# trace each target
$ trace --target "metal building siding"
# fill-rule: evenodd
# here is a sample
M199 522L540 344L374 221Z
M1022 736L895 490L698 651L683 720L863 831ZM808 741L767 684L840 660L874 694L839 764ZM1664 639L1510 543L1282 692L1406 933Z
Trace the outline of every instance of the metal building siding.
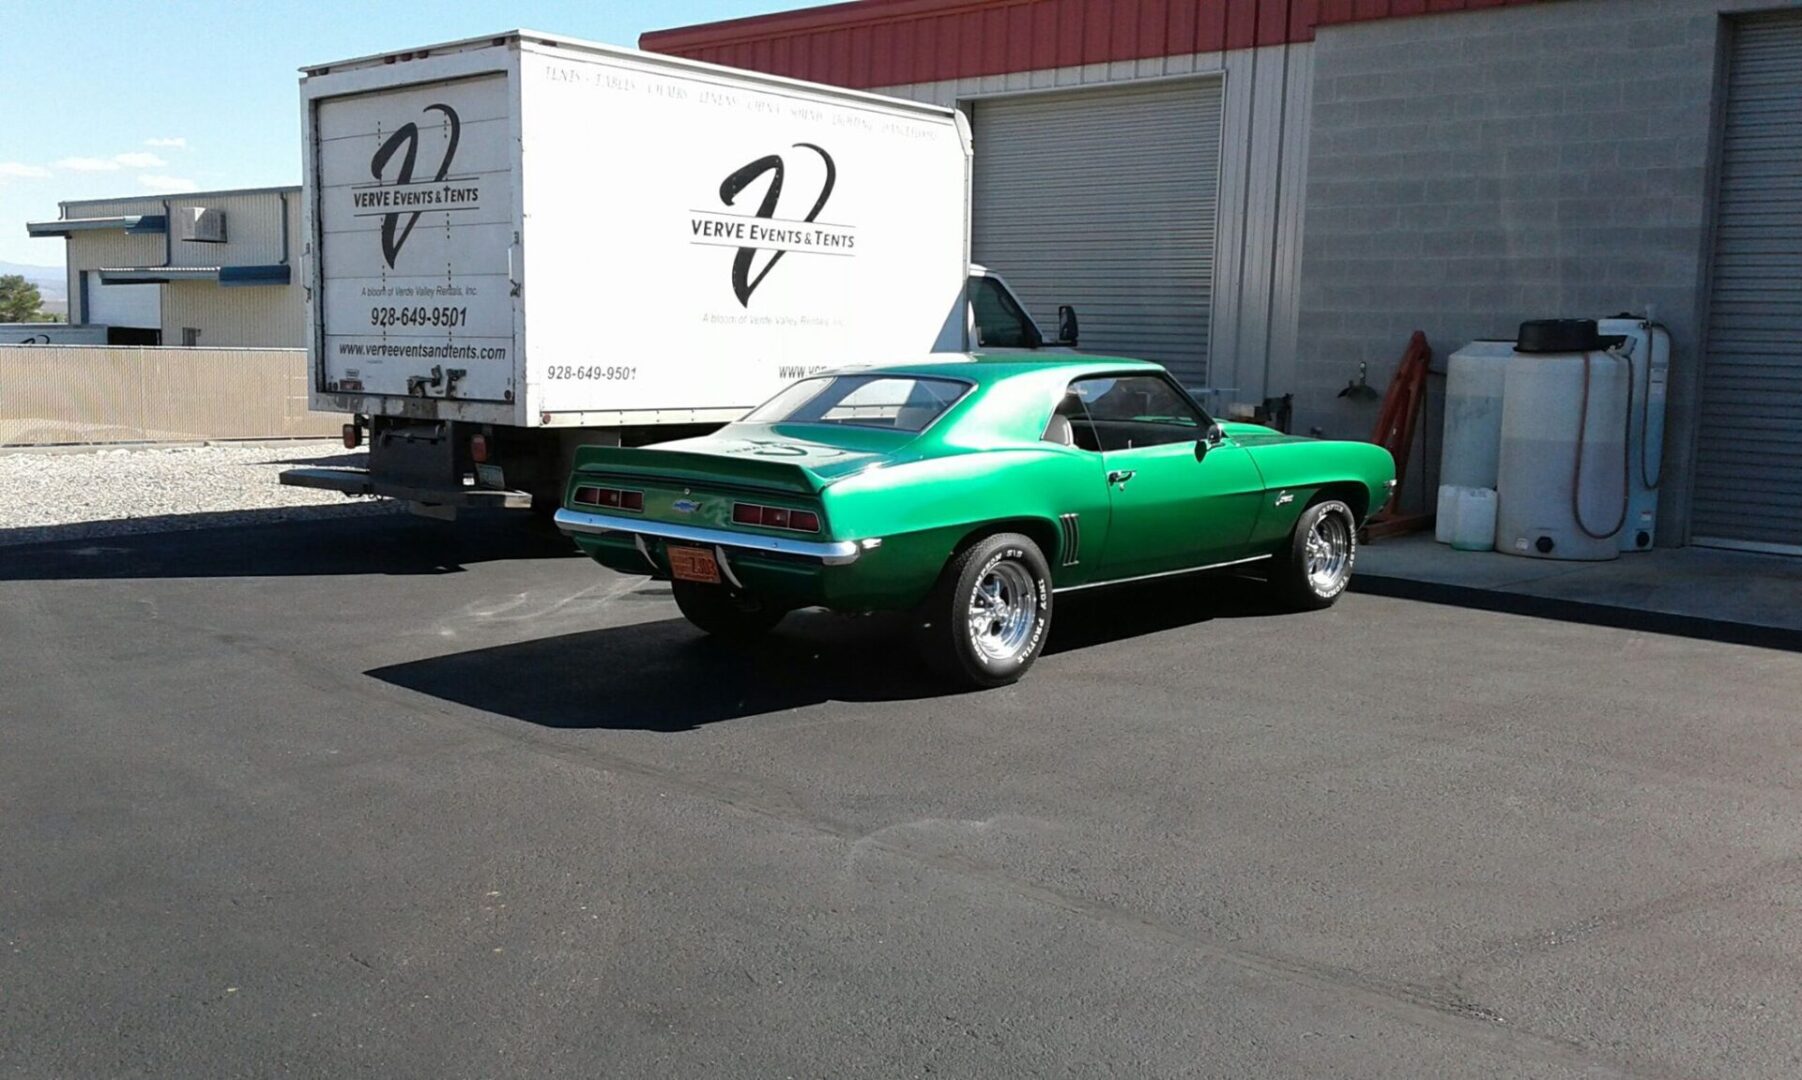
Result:
M1746 19L1735 28L1722 149L1709 330L1702 386L1691 527L1694 542L1802 551L1802 14Z
M163 237L159 235L134 235L119 231L76 232L65 240L65 252L72 291L70 295L70 321L75 322L96 322L87 310L79 310L83 289L81 284L83 272L102 268L159 265L164 257ZM111 287L101 285L95 277L89 279L88 292ZM94 297L89 296L89 305L93 306Z
M163 343L170 345L181 345L183 328L199 329L198 345L206 347L273 348L303 348L306 343L304 290L298 283L284 286L223 287L211 281L169 283L163 286L162 319Z
M170 221L171 266L235 266L276 264L283 258L282 220L283 192L266 191L242 194L188 198L177 196L169 200L171 214L191 205L224 211L226 227L226 243L189 242L176 239L177 222ZM286 199L290 214L290 246L299 232L293 228L293 212L299 201L299 192L287 192Z
M639 44L646 50L862 89L1035 70L1312 41L1316 26L1537 2L1545 0L867 0L643 34Z
M295 252L300 229L300 199L297 192L290 192L287 199L289 263L295 270L287 286L223 286L211 281L169 283L163 286L163 343L178 346L184 328L200 329L199 345L209 347L271 348L304 348L306 344L305 293ZM274 192L196 200L192 204L219 206L227 211L228 244L173 244L175 249L193 249L177 257L187 265L252 265L279 263L281 256L281 198Z
M1002 272L1037 318L1047 322L1061 302L1075 305L1081 318L1084 350L1164 361L1188 386L1206 384L1223 97L1219 78L1198 78L1149 85L985 99L974 104L975 160L973 258Z

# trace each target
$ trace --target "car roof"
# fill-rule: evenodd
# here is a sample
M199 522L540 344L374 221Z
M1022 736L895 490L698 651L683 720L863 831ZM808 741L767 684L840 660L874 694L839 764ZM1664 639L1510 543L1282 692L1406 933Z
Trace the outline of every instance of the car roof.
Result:
M892 363L842 369L831 374L901 374L926 377L943 377L988 384L1023 375L1047 375L1057 372L1069 378L1127 370L1162 371L1161 365L1148 361L1129 358L1093 355L1040 357L1020 354L940 354L912 362Z

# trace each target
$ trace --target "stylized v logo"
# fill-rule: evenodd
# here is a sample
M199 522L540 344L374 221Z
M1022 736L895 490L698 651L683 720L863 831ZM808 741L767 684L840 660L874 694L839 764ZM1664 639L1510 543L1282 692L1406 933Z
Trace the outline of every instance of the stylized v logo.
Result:
M394 184L402 185L412 184L418 151L419 129L416 123L408 122L393 133L377 150L371 160L371 172L376 180L385 182L384 173L391 159L404 147L405 151ZM381 231L383 253L389 267L394 269L396 257L421 217L421 210L407 214L404 229L400 225L402 214L398 211L384 214ZM433 178L433 182L442 182L449 173L460 140L460 118L453 108L444 104L432 104L424 112L442 112L448 123L448 136L443 157Z
M727 177L720 187L720 199L729 207L743 190L766 172L774 173L756 214L758 218L773 219L781 196L786 166L780 155L769 155L749 163ZM735 254L732 273L733 290L743 306L747 307L751 296L764 279L787 252L783 250L775 251L760 272L754 278L749 275L757 248L740 247ZM836 163L826 150L812 143L796 143L794 147L812 150L822 158L826 171L822 189L803 221L809 223L814 222L831 196L836 180Z

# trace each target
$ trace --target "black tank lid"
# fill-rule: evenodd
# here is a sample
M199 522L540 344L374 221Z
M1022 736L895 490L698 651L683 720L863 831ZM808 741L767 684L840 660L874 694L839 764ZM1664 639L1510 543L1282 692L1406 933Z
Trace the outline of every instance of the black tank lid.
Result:
M1604 350L1618 345L1625 341L1624 337L1600 335L1597 322L1592 319L1544 319L1523 322L1520 326L1515 348L1516 352L1530 354L1578 353Z
M1599 332L1597 321L1590 319L1542 319L1523 322L1520 326L1516 343L1516 351L1524 353L1560 353L1592 351L1598 347Z

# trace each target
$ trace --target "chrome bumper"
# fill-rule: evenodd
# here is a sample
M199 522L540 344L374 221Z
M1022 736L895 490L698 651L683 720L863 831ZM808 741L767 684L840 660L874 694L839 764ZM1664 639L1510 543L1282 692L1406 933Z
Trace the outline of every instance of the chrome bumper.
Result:
M875 547L877 542L834 541L830 542L806 541L644 520L637 518L578 511L563 508L557 512L554 519L560 530L569 535L620 533L699 545L795 556L817 559L826 565L846 565L856 561L866 546Z

